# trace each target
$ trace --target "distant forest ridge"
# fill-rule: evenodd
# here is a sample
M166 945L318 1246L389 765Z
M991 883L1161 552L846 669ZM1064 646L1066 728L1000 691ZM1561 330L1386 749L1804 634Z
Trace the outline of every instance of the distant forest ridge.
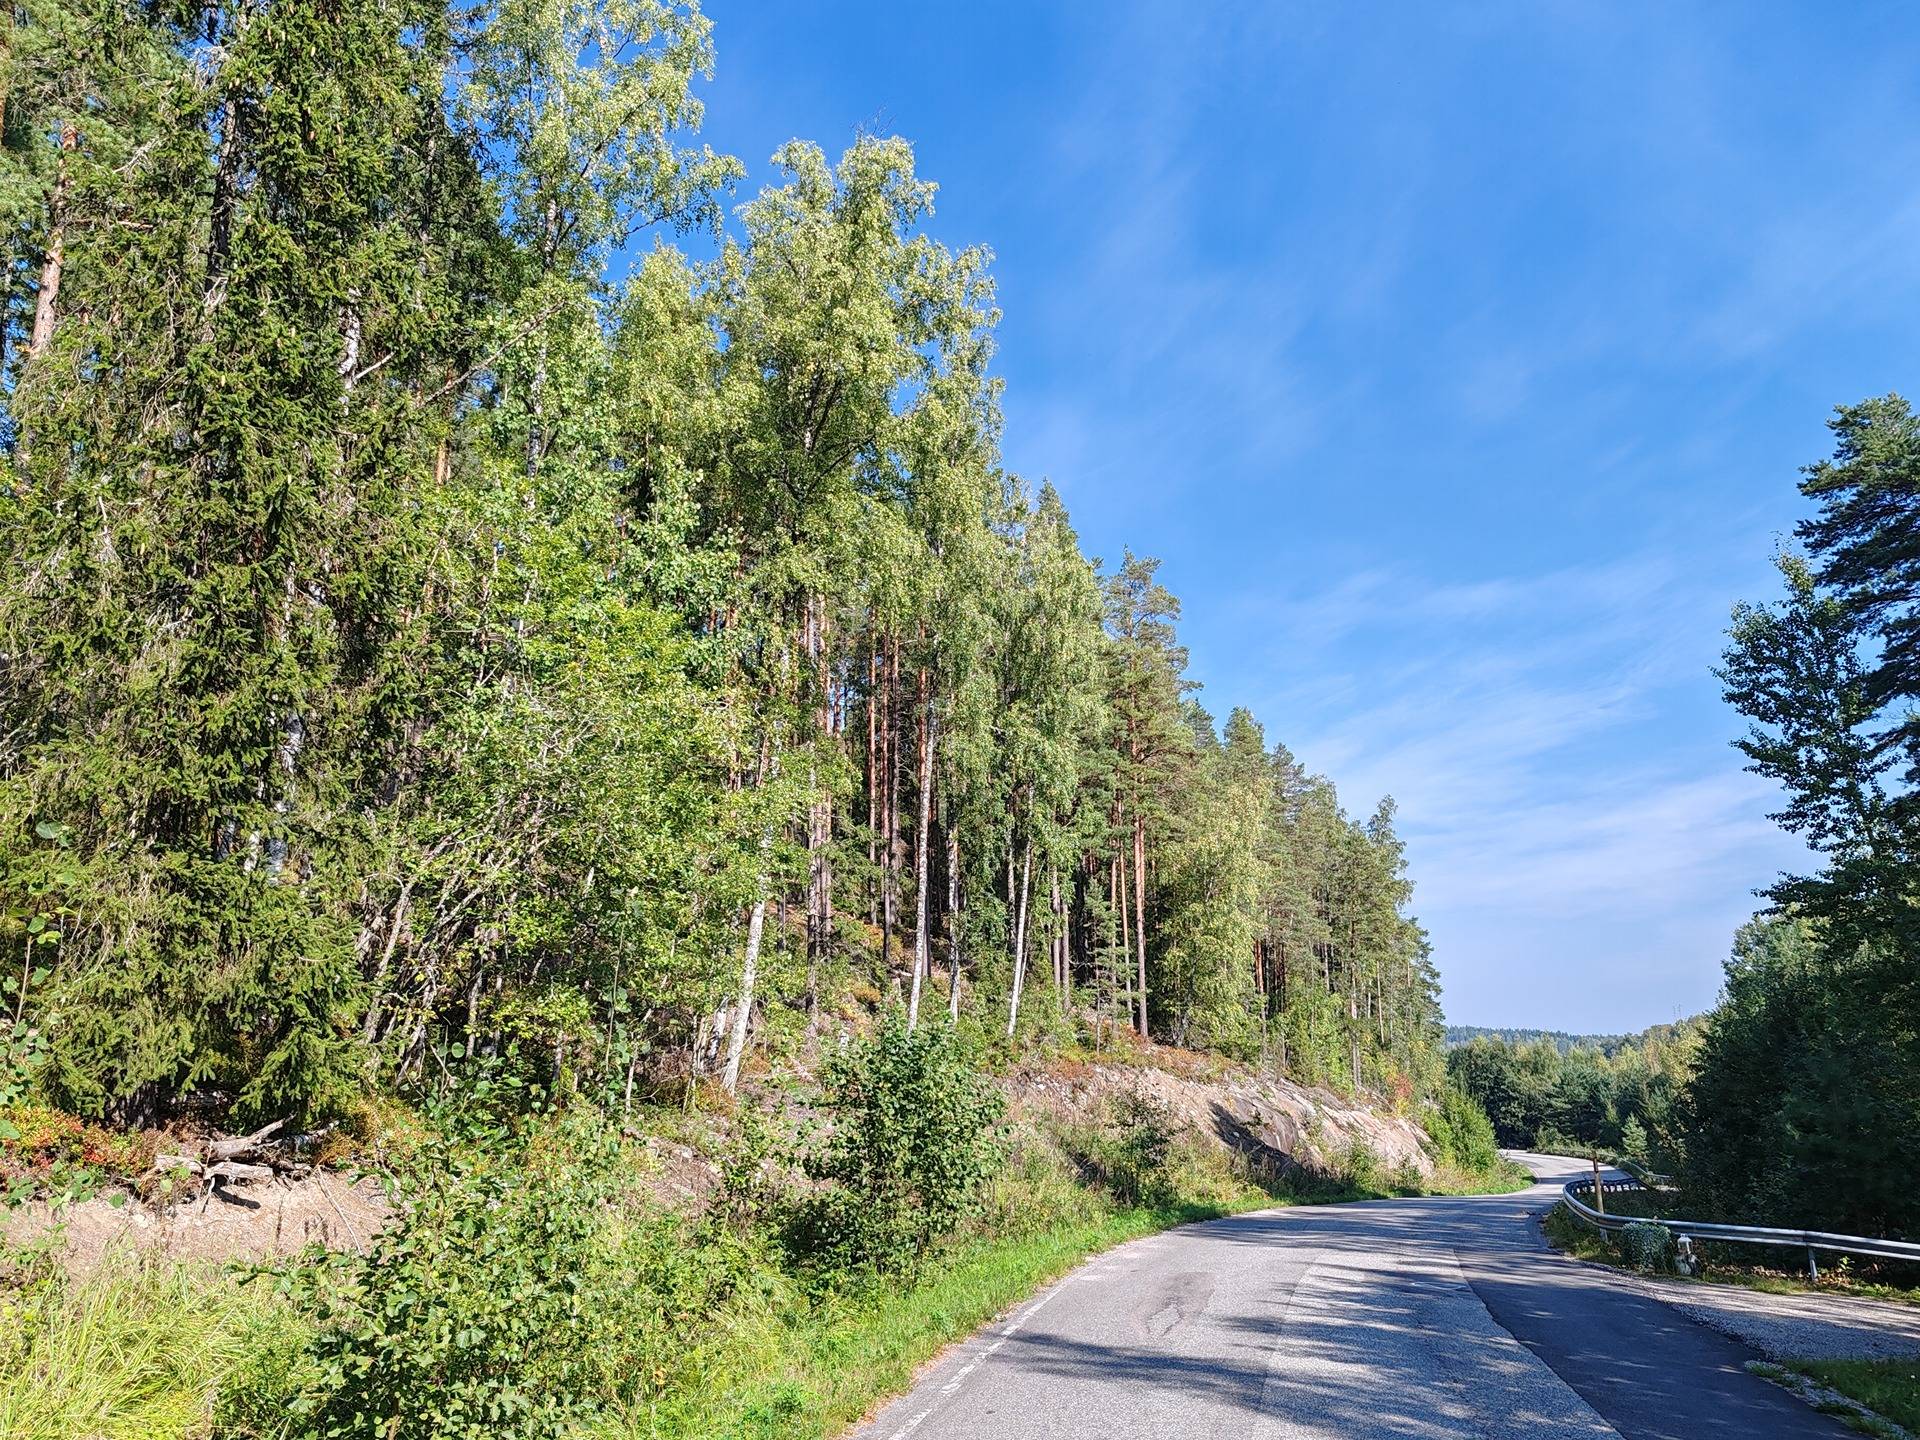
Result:
M1577 1034L1554 1030L1522 1028L1449 1025L1445 1028L1445 1048L1450 1050L1462 1047L1479 1038L1496 1040L1513 1047L1544 1041L1552 1044L1562 1056L1577 1050L1593 1050L1610 1057L1623 1050L1638 1049L1649 1039L1669 1039L1678 1031L1696 1025L1699 1016L1673 1023L1656 1025L1632 1034Z

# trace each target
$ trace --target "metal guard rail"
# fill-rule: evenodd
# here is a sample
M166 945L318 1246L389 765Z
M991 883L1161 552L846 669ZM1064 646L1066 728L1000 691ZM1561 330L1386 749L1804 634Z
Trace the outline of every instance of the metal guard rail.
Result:
M1574 1214L1599 1230L1616 1233L1635 1223L1661 1225L1680 1239L1699 1239L1805 1249L1811 1267L1815 1250L1920 1262L1920 1243L1813 1231L1664 1218L1606 1215L1594 1209L1574 1195L1576 1190L1592 1192L1593 1180L1578 1179L1563 1185L1563 1201ZM1638 1182L1603 1182L1604 1194L1644 1191Z

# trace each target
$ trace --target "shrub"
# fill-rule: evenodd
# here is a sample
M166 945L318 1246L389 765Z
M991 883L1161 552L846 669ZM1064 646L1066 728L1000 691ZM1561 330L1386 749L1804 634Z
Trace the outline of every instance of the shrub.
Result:
M1483 1174L1494 1170L1499 1162L1497 1143L1492 1123L1481 1106L1456 1084L1448 1083L1441 1091L1436 1105L1427 1118L1427 1130L1434 1143L1437 1159L1470 1174Z
M662 1385L688 1343L689 1323L712 1311L748 1270L738 1244L694 1244L686 1221L630 1203L628 1155L599 1115L587 1110L523 1122L493 1120L470 1110L421 1142L394 1177L400 1198L395 1220L369 1254L331 1257L288 1272L292 1288L319 1323L310 1351L316 1377L294 1412L318 1436L374 1440L540 1440L574 1433L587 1413L632 1402Z
M834 1118L826 1144L804 1158L804 1170L823 1187L802 1203L789 1228L789 1245L809 1262L831 1273L908 1271L977 1206L980 1187L991 1172L999 1149L996 1124L1002 1109L1001 1096L977 1068L965 1043L938 1024L910 1032L896 1013L871 1037L856 1042L834 1059L826 1075L826 1103Z
M1177 1117L1167 1104L1139 1089L1116 1094L1108 1099L1101 1158L1103 1170L1116 1198L1124 1204L1161 1203L1171 1198L1171 1162L1178 1128Z
M1628 1224L1617 1236L1616 1245L1623 1260L1634 1268L1645 1272L1670 1273L1674 1268L1675 1244L1673 1235L1664 1225L1641 1222Z
M1379 1156L1366 1141L1355 1139L1346 1145L1338 1158L1336 1169L1341 1179L1358 1191L1376 1194L1388 1189L1388 1179Z

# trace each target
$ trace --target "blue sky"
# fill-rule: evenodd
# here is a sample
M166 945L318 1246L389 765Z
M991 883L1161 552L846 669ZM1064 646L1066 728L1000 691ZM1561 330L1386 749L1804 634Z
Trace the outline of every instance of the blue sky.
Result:
M1246 704L1359 812L1394 794L1454 1022L1608 1030L1669 1020L1712 1003L1730 932L1797 849L1764 818L1772 797L1727 745L1739 728L1710 673L1733 601L1773 595L1770 552L1800 513L1795 470L1825 453L1831 406L1908 385L1920 339L1920 13L1898 5L1408 4L710 4L719 58L706 135L767 180L767 155L795 135L837 150L861 129L907 136L940 189L934 232L997 252L1008 464L1064 494L1090 553L1116 558L1124 544L1162 559L1209 709Z

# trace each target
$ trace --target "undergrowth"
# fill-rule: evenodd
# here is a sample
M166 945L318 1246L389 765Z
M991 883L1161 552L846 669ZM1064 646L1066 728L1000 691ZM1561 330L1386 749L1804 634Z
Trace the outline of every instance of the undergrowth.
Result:
M118 1252L87 1279L69 1280L26 1256L0 1291L0 1435L30 1440L82 1434L112 1440L457 1440L593 1436L605 1440L778 1440L831 1435L904 1386L929 1357L1101 1249L1173 1225L1273 1205L1382 1197L1435 1187L1355 1146L1324 1171L1274 1166L1200 1140L1145 1094L1116 1096L1096 1113L1006 1125L959 1042L891 1027L854 1047L810 1104L834 1122L825 1134L775 1137L747 1106L734 1117L719 1191L699 1216L667 1210L647 1188L645 1148L587 1106L561 1107L479 1076L422 1105L416 1140L390 1159L397 1217L369 1254L319 1255L252 1271L195 1269ZM1510 1188L1511 1173L1470 1173L1450 1153L1438 1184L1450 1190Z

